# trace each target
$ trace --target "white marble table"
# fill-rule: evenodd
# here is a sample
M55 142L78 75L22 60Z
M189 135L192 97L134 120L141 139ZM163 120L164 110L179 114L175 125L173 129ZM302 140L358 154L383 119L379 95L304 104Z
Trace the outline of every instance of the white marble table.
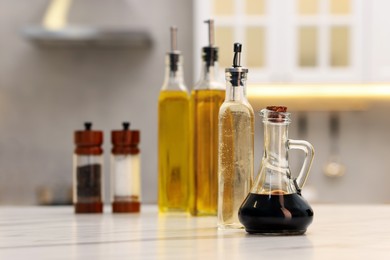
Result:
M72 207L0 207L0 259L165 259L299 259L390 259L390 205L312 205L315 213L314 221L305 236L279 237L271 237L248 235L242 230L221 231L216 229L216 221L215 217L158 216L156 206L143 206L141 214L112 215L107 207L104 215L74 215Z

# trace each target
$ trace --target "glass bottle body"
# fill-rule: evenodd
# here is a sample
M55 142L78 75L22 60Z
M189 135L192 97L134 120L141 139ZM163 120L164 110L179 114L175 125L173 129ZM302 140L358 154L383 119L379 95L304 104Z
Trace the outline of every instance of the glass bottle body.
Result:
M241 206L239 213L239 218L241 222L245 227L246 231L250 233L293 235L303 234L312 221L313 217L313 211L309 205L300 194L300 190L304 184L314 155L312 146L308 142L296 140L288 139L289 113L279 115L278 119L270 118L266 114L263 121L264 125L264 151L260 171L251 191ZM294 179L291 174L288 161L288 149L299 149L305 151L306 157L304 164L298 178ZM268 113L263 110L262 113Z
M113 212L140 212L140 154L112 154L111 159L111 196L112 200Z
M159 145L158 154L159 159L158 198L159 212L187 212L189 209L189 182L190 160L190 123L189 119L190 111L190 98L186 88L183 83L181 63L181 59L178 59L177 71L171 71L170 60L168 55L166 78L159 97L158 114L159 119L158 130Z
M103 212L103 201L102 197L103 193L103 160L102 155L82 155L74 154L74 158L73 181L73 200L75 207L75 213L99 213Z
M241 228L242 226L238 219L238 211L243 201L249 192L253 181L254 134L254 115L253 110L248 101L246 100L244 86L233 86L228 83L226 95L226 99L220 109L219 116L219 185L218 208L218 227L223 229L226 228Z
M215 61L211 67L204 60L201 79L194 88L191 97L191 111L193 123L192 127L193 131L193 161L191 181L191 214L196 216L213 215L217 215L218 187L218 116L220 107L224 100L225 96L225 90L222 84L217 81L218 77L217 75L218 67Z

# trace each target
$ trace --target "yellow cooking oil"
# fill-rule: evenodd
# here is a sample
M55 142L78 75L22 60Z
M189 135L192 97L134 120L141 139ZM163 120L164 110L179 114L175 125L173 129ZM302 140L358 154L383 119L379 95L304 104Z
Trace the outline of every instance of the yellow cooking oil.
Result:
M191 100L191 106L193 118L193 162L191 184L192 189L191 196L191 214L199 216L210 215L216 215L218 203L218 116L220 107L225 98L225 89L200 89L192 91Z
M158 199L159 212L189 212L189 181L190 159L190 129L189 112L190 100L189 95L186 91L176 90L164 90L160 92L158 109L159 115L159 131L158 135L159 141L159 147L158 158L159 162Z

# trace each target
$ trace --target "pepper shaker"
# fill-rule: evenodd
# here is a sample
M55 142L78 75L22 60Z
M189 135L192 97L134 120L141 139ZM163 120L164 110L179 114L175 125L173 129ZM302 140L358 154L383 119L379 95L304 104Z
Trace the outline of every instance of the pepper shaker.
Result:
M103 142L103 131L92 130L92 123L86 121L84 130L79 130L74 133L74 142L76 146L73 158L73 198L75 213L103 213L103 203L102 199L103 189L103 155L103 150L101 146Z

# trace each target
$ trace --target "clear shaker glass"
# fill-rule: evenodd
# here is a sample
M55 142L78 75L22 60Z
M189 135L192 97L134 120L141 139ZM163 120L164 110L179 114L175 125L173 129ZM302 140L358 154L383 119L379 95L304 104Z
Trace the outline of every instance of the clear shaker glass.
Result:
M127 122L123 122L123 129L112 131L111 135L111 139L113 146L111 160L111 179L112 209L113 213L135 213L140 211L140 193L141 189L140 178L140 151L138 147L140 140L140 131L136 130L130 130L129 128L130 124Z
M103 191L103 150L101 146L103 142L103 132L101 131L92 130L92 123L86 121L85 126L85 130L76 131L74 134L74 140L76 147L73 159L73 198L75 213L103 213L103 201L102 197Z

